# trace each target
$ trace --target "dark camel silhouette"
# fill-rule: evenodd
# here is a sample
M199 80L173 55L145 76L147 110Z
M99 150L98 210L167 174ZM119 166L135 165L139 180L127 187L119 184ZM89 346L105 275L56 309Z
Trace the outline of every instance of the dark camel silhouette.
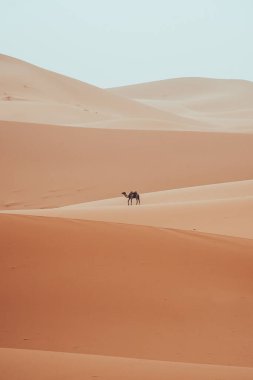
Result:
M127 198L128 198L128 206L130 202L131 204L132 206L132 200L135 199L136 199L136 205L139 204L140 204L140 194L139 196L138 192L134 191L131 191L128 195L126 192L122 192L123 195Z

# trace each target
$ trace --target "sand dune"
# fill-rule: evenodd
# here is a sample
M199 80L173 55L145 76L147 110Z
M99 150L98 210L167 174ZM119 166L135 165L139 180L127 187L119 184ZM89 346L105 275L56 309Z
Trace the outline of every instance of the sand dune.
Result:
M0 168L1 176L0 199L0 301L0 358L1 376L9 380L52 379L151 379L199 379L244 380L253 378L253 296L253 228L253 133L253 83L244 81L183 78L112 89L102 89L0 54ZM128 207L121 191L139 190L143 199L141 206Z
M251 82L231 80L221 80L198 78L183 78L147 83L107 90L96 87L35 66L28 63L0 54L0 76L2 91L0 95L0 120L19 121L37 123L85 126L87 122L100 122L97 127L101 126L101 121L112 120L112 124L115 128L115 120L130 118L140 119L140 126L135 122L140 130L145 125L141 120L153 120L153 129L157 130L161 125L168 130L209 131L228 131L252 133L253 127L253 105L252 100L253 86ZM117 128L127 125L120 122ZM152 125L148 123L148 130Z
M212 379L227 380L251 380L253 376L253 368L232 367L209 365L201 365L182 363L177 363L138 359L123 358L103 356L87 355L28 350L0 349L0 360L1 372L5 379L14 380L32 380L36 378L38 380L55 380L56 377L61 379L66 378L76 380L87 380L99 378L106 380L138 380L142 379L151 380L166 380L170 379L179 380L208 380Z
M0 215L1 271L1 347L48 350L162 360L242 366L252 366L252 300L253 241L239 238L225 238L209 235L147 227L24 216Z
M0 169L1 173L0 208L5 209L55 207L95 200L117 197L121 192L136 189L142 193L184 187L223 182L251 179L253 171L253 135L210 133L114 130L77 128L7 122L0 122L0 143L1 152Z
M43 210L39 209L31 210L13 210L12 213L16 214L59 217L77 219L105 221L144 225L160 227L199 231L210 233L243 237L253 239L253 180L244 181L221 184L200 186L152 193L141 194L141 199L142 205L137 207L128 207L126 199L123 197L90 202L62 207Z
M110 89L110 91L123 96L138 99L164 99L168 98L172 100L177 99L184 99L201 98L202 99L214 97L218 92L225 95L236 96L240 94L243 98L245 94L252 95L253 89L253 83L249 81L241 80L213 79L215 78L193 78L180 78L163 80L137 84L113 88ZM251 105L252 99L249 98L247 103ZM231 109L231 104L227 106Z
M155 119L166 119L167 115L162 111L157 110L128 99L112 94L108 91L79 81L38 67L11 57L0 55L0 79L1 83L0 104L0 120L21 121L25 122L58 124L77 123L105 119L112 119L124 117L149 117Z
M253 129L253 82L238 80L226 80L203 78L180 78L140 84L111 89L112 93L136 100L142 103L167 112L176 114L189 120L188 129L198 130L198 122L202 125L200 130L233 131L249 132L252 133Z
M174 113L170 112L164 120L160 119L148 118L125 118L110 120L102 120L88 121L84 124L85 123L72 123L71 125L78 127L93 128L106 129L141 130L166 131L213 131L212 126L208 129L209 124L207 119L206 121L191 120L187 117L181 116Z

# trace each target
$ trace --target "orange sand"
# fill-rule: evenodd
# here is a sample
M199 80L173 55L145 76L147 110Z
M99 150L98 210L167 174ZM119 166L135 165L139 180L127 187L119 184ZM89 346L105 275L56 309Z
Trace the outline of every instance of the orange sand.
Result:
M190 380L208 380L212 379L227 380L252 380L253 372L252 368L235 367L231 366L203 365L198 365L186 363L178 363L139 359L124 358L92 355L85 355L66 353L59 353L44 351L5 349L0 349L0 363L2 375L9 379L18 380L32 380L35 378L38 380L52 380L65 378L79 380L87 380L101 378L105 380L138 380L142 379L151 380L166 380L170 379L179 380L185 379Z
M102 89L50 72L13 58L0 55L0 147L1 151L0 224L0 303L0 375L7 380L53 379L110 379L243 380L253 379L253 278L253 147L252 82L240 81L187 78L149 83L115 89ZM139 190L142 205L129 207L121 191Z
M1 215L1 298L2 302L1 345L5 347L48 350L172 361L242 366L253 366L252 353L253 332L251 328L253 299L252 294L253 244L251 240L145 227L120 224L25 216Z
M140 193L221 182L251 179L253 168L252 152L253 148L253 135L188 132L137 131L76 128L54 126L0 122L1 159L0 163L1 179L1 209L56 207L64 205L114 197L118 196L123 191L139 189Z

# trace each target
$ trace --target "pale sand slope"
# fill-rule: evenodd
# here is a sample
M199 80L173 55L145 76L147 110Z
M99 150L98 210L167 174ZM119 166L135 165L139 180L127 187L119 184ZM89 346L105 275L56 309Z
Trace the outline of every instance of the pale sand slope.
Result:
M170 379L177 380L208 380L212 379L227 380L252 380L253 376L253 369L244 367L231 367L211 365L203 365L183 363L177 363L137 359L78 354L62 353L28 350L4 349L0 349L0 360L1 374L5 379L14 380L53 380L60 379L87 380L100 378L104 380L166 380Z
M108 90L99 88L77 80L43 69L23 61L4 55L0 55L0 80L1 84L0 99L0 120L18 121L49 124L56 124L87 127L86 123L95 123L94 128L104 128L103 122L106 121L106 128L132 128L132 118L136 129L206 131L228 131L252 133L253 127L253 105L252 100L253 86L251 82L231 80L220 80L200 78L188 78L174 79L143 84Z
M31 122L55 124L69 124L84 123L88 121L104 120L125 117L147 118L160 119L167 119L168 115L163 112L110 93L110 92L82 82L38 67L17 59L0 54L0 81L1 85L0 96L0 120L9 120Z
M196 230L209 233L236 236L253 239L253 180L244 181L202 186L164 191L152 193L141 194L141 206L133 207L127 207L127 200L123 197L85 203L50 209L18 210L4 211L8 213L28 215L59 217L77 219L107 221L170 228L175 228L187 230ZM132 204L135 205L135 199Z
M178 78L121 87L110 89L112 93L136 100L143 104L149 105L157 108L189 119L189 130L194 125L193 120L195 120L202 123L202 130L209 130L238 131L253 132L253 82L238 80L225 80L205 78ZM194 130L198 129L197 123Z
M0 215L0 249L1 259L0 274L1 282L0 347L61 351L194 363L204 363L253 367L253 332L252 328L253 308L253 277L253 240L217 236L148 227L36 217Z
M122 191L138 190L142 193L184 187L223 182L252 179L253 167L253 135L218 133L180 132L109 130L64 127L8 122L0 122L0 148L1 152L0 169L1 177L0 200L0 209L6 209L55 207L89 201L116 197L120 195Z

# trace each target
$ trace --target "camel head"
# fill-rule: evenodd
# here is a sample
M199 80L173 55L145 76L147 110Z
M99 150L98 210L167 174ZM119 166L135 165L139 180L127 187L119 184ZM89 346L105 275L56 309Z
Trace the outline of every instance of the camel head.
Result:
M126 192L124 192L120 193L126 197L128 197Z

